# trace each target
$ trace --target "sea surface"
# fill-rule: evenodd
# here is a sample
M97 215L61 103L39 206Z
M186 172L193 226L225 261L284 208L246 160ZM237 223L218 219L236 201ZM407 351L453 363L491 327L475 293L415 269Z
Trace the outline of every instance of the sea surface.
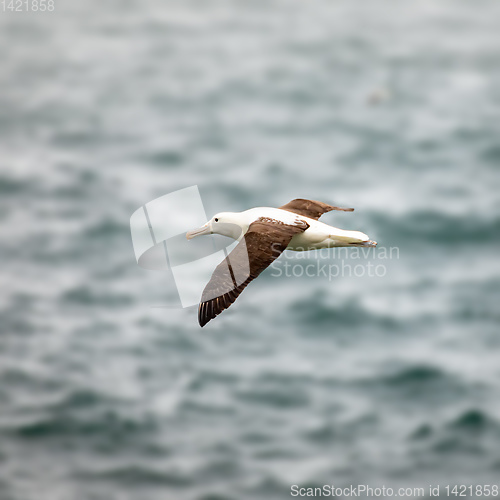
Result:
M423 488L441 486L440 495L446 498L446 485L500 485L500 3L495 0L369 0L122 0L71 2L56 0L54 12L0 12L0 500L278 500L291 498L291 487L352 486ZM298 196L356 208L353 213L328 213L322 220L340 228L361 230L380 243L376 251L298 255L288 251L241 295L236 304L201 330L195 307L181 308L172 271L146 271L136 264L129 224L132 213L151 200L189 186L198 186L208 218L218 211L239 211L256 206L279 206Z

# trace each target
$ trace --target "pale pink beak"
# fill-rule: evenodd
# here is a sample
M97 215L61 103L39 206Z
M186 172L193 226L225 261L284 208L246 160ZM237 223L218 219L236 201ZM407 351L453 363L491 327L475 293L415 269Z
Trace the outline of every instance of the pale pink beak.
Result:
M201 227L197 229L195 229L186 233L186 238L189 240L197 236L209 234L211 233L211 229L210 222L207 222L206 224Z

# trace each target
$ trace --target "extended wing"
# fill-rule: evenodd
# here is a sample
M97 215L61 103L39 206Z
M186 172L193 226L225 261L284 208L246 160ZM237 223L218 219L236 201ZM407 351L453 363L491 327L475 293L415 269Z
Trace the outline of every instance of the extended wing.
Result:
M250 225L248 230L233 251L218 265L203 292L198 312L199 325L203 326L230 306L237 298L249 283L254 279L265 269L285 250L293 236L306 230L310 226L304 221L299 220L296 225L289 225L277 220L262 217Z
M278 208L289 211L307 217L314 219L319 219L323 214L333 210L344 211L353 211L355 208L345 208L334 206L318 201L302 199L295 199L290 202Z

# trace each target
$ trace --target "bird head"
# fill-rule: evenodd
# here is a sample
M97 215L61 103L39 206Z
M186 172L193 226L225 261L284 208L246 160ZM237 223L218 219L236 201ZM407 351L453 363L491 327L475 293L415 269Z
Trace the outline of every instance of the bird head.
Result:
M242 220L241 214L230 212L222 212L215 215L205 224L199 228L186 233L186 237L188 240L198 236L210 234L217 234L230 237L234 239L238 239L242 233L248 229L248 225Z

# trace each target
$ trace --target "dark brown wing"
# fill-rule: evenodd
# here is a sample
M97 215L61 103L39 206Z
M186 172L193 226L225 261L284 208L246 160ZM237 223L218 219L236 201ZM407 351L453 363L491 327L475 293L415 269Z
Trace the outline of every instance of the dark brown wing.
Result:
M354 208L345 208L334 206L318 201L302 199L295 199L290 202L278 208L285 210L314 219L319 219L323 214L333 210L342 211L354 211Z
M265 269L285 250L293 236L306 230L309 226L305 221L299 220L296 225L290 225L268 218L260 218L249 226L248 230L242 239L229 255L218 265L203 292L198 312L199 325L202 327L232 304L250 282L254 279Z

